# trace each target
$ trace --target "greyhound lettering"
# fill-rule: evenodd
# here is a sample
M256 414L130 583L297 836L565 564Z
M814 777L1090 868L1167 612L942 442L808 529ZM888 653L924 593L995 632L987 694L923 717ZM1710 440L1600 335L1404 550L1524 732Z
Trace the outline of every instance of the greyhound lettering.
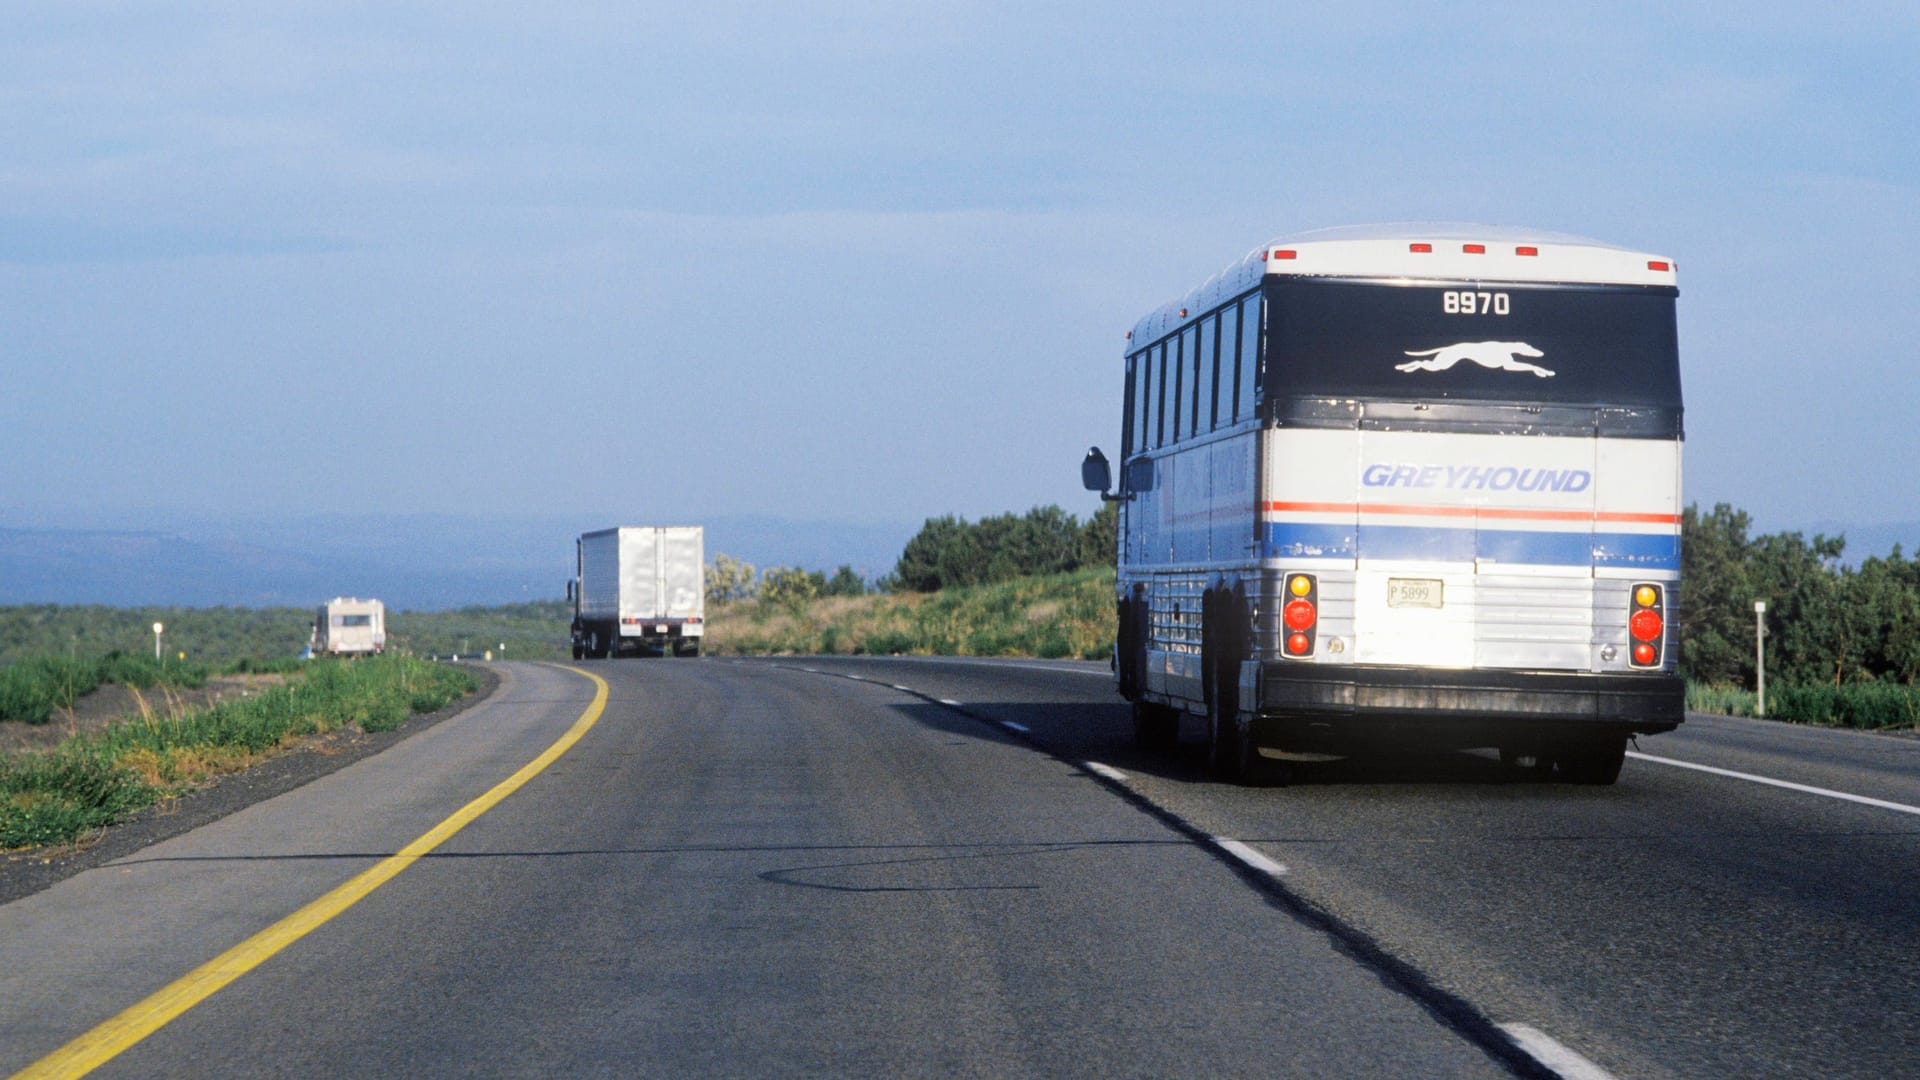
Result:
M1463 343L1422 351L1406 351L1405 356L1426 358L1396 365L1396 370L1405 372L1422 371L1446 371L1465 359L1490 370L1520 371L1529 372L1540 378L1552 377L1555 373L1543 367L1520 360L1521 356L1539 358L1545 354L1525 342L1486 341Z

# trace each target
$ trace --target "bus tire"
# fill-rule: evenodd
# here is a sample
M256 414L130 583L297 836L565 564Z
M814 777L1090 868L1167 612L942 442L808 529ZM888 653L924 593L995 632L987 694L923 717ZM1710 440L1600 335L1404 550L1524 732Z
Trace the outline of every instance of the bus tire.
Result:
M1178 740L1179 713L1169 707L1138 699L1132 703L1132 715L1136 745L1143 749L1155 751L1165 751L1174 747Z
M1293 777L1293 767L1288 763L1269 760L1260 755L1258 746L1252 735L1252 725L1249 723L1239 730L1236 742L1238 754L1237 779L1242 784L1279 787L1288 785Z
M1209 730L1208 759L1209 768L1217 775L1226 780L1242 780L1243 749L1241 745L1244 737L1238 727L1237 719L1229 709L1232 703L1225 699L1230 696L1217 691L1208 705L1208 726Z
M1537 747L1502 746L1499 751L1500 762L1511 778L1521 780L1545 780L1553 773L1554 759L1552 755Z
M1562 777L1571 783L1598 786L1615 784L1623 765L1626 743L1625 736L1607 736L1580 745L1560 754L1557 762Z

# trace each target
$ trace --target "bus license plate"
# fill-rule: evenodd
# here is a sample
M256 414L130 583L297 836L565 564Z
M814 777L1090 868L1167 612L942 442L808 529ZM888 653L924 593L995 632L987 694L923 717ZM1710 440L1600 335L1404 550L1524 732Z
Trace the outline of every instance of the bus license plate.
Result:
M1430 608L1437 609L1443 607L1443 581L1436 579L1389 578L1387 582L1387 603L1389 608Z

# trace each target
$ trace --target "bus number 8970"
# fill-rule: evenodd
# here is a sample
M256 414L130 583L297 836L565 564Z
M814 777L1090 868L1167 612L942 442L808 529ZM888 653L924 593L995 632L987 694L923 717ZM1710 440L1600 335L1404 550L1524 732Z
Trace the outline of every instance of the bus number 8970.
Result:
M1442 292L1443 300L1443 310L1444 314L1481 315L1490 314L1504 316L1510 313L1510 299L1507 293L1446 290Z

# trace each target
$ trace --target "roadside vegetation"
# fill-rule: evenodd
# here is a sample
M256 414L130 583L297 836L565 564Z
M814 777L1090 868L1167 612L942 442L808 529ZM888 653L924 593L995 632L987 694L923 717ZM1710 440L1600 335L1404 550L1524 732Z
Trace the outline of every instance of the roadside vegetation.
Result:
M1022 656L1106 659L1112 646L1114 572L1109 566L1033 577L1020 577L988 585L958 586L933 593L872 593L860 596L757 597L709 608L706 651L716 654L753 655L779 654Z
M928 519L890 572L871 582L847 565L828 573L785 565L763 569L719 553L708 567L706 652L725 654L889 654L1108 658L1112 646L1115 508L1110 502L1084 522L1054 505L972 521L950 516ZM1749 516L1722 503L1708 512L1689 506L1683 515L1682 670L1689 680L1689 709L1734 715L1756 713L1753 601L1767 600L1767 715L1783 720L1864 728L1920 728L1920 560L1892 554L1844 563L1844 539L1788 533L1754 537ZM313 612L306 609L35 607L0 607L0 720L45 724L99 685L193 687L215 674L301 669L291 659L307 641ZM569 605L558 599L442 612L391 612L389 651L421 656L494 654L508 659L564 659L568 654ZM165 623L162 662L153 662L151 624Z
M283 684L203 709L156 711L143 705L142 712L92 732L77 734L50 750L13 752L0 757L0 850L69 842L160 800L184 794L221 775L245 769L306 738L348 728L371 732L395 729L413 713L432 712L475 690L479 682L469 670L390 655L373 659L313 662Z
M764 571L718 554L708 572L707 652L738 654L818 654L1008 656L1108 658L1113 638L1115 511L1110 503L1085 523L1054 505L970 522L952 516L930 519L906 546L894 570L870 587L847 565L831 575L785 567Z
M1691 505L1683 514L1681 664L1690 681L1689 708L1738 715L1756 713L1755 601L1766 601L1767 716L1781 720L1860 728L1920 727L1920 559L1905 558L1898 546L1886 557L1869 557L1852 566L1844 562L1845 538L1787 533L1750 537L1750 516L1721 503L1706 513Z

